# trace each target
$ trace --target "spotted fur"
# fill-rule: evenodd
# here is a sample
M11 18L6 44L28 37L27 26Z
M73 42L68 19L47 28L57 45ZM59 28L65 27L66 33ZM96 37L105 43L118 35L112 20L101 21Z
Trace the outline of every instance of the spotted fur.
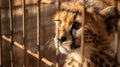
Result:
M86 6L85 4L86 10L86 14L85 18L86 18L85 22L84 31L84 55L83 59L84 59L83 63L83 67L118 67L118 63L117 65L115 54L113 50L110 45L111 39L111 32L112 34L114 30L115 32L115 26L118 20L115 17L115 8L103 0L86 0ZM54 40L56 47L60 49L61 53L66 54L66 59L63 67L80 67L81 63L81 38L83 30L83 27L81 26L83 22L82 23L83 17L82 18L83 5L82 0L71 0L73 1L63 3L61 4L60 11L56 13L55 18L54 16L54 20L56 27L56 35L54 39ZM109 27L111 24L115 24L113 26ZM108 19L111 18L112 16L112 19Z

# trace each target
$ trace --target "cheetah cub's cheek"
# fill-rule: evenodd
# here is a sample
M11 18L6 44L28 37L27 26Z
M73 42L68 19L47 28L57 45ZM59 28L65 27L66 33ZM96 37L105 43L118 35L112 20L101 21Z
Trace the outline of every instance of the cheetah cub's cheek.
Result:
M74 37L79 38L82 36L83 28L82 27L78 30L72 32L74 32L73 35Z

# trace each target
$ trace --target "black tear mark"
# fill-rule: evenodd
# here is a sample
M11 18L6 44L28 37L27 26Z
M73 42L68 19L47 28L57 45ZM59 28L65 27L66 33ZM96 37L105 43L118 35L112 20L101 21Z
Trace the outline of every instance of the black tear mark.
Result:
M72 40L71 49L75 49L81 46L77 45L76 46L75 39L75 38L72 33L73 29L74 29L72 25L70 32L70 36L71 34Z

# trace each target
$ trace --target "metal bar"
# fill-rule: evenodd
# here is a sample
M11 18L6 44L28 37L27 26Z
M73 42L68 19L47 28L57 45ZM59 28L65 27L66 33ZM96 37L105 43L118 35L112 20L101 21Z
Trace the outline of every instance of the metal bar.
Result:
M83 0L83 7L82 16L83 18L82 23L83 21L82 26L83 30L82 30L81 43L81 63L80 67L83 67L84 55L84 30L85 18L85 11L86 13L85 4L85 0Z
M57 4L58 3L57 11L60 11L60 8L61 2L62 1L58 0Z
M22 4L23 14L23 18L22 16L23 20L23 35L24 47L24 67L30 67L29 65L29 61L28 57L29 59L27 52L27 41L26 37L27 33L26 34L26 29L27 23L26 25L25 14L26 16L25 12L25 8L26 8L25 4L25 0L22 0Z
M60 67L59 62L59 47L60 43L58 42L57 41L58 47L56 50L56 67ZM60 4L61 6L60 0L57 0L57 11L60 11ZM58 31L58 38L59 36L59 27L57 33ZM58 17L59 19L59 16ZM58 26L59 26L59 25L58 24Z
M41 58L42 60L41 54L42 56L40 48L41 47L40 43L41 45L41 41L39 40L41 40L40 35L41 35L40 31L42 30L40 30L41 24L40 20L41 16L40 18L41 12L41 3L40 5L41 1L42 0L38 0L37 9L37 39L38 51L39 58L38 61L38 67L41 67Z
M114 0L114 5L117 10L118 7L118 0Z
M9 0L9 6L10 18L10 29L11 37L10 35L11 41L11 50L10 55L11 53L10 57L11 55L11 67L14 67L14 42L13 37L14 39L13 28L13 17L12 4L12 0Z
M1 6L0 8L0 43L1 51L1 55L0 59L2 59L0 61L1 63L0 67L2 67L2 63L3 65L2 61L3 63L2 52L2 33L1 24L2 26L1 19Z
M28 48L27 52L28 54L37 59L39 59L38 55L30 50ZM21 45L24 45L19 43L15 41L14 42L14 46L20 48L22 50L24 50L24 46ZM2 35L2 39L8 42L11 42L11 39L8 37L4 35Z
M119 28L118 24L119 25L116 21L116 20L115 21L117 24L117 29L115 33L115 43L114 43L116 50L115 48L116 56L116 62L115 62L117 66L118 60L119 59L118 56L119 58L118 53L120 44L119 40L119 36L120 32L119 34L119 30L118 26ZM115 13L115 19L117 19L118 19L118 10L117 12L118 8L118 0L114 0Z

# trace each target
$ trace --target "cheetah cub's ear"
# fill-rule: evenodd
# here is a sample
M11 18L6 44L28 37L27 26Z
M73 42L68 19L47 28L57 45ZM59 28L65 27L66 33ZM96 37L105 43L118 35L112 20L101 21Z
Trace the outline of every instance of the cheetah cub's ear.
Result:
M107 7L99 11L99 15L100 14L107 17L111 16L115 16L117 14L115 13L119 11L113 6L108 6L110 7Z
M99 10L99 14L103 16L105 18L103 18L106 25L106 29L108 33L109 34L110 34L116 31L117 29L117 25L119 18L119 14L118 10L114 7L112 6L108 6L110 7L107 7L103 9L100 11Z

